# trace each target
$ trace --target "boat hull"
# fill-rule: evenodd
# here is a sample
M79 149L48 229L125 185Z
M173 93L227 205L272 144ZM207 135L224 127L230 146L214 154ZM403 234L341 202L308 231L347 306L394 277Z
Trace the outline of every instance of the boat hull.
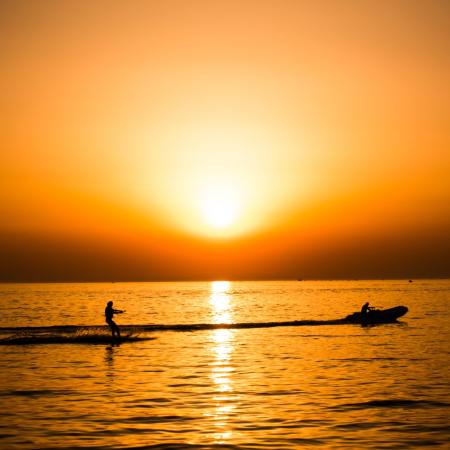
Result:
M369 311L363 318L361 312L356 312L346 317L344 320L351 323L371 324L382 323L389 323L396 322L398 318L402 317L408 312L408 308L404 306L398 306L393 308L382 310L375 310Z

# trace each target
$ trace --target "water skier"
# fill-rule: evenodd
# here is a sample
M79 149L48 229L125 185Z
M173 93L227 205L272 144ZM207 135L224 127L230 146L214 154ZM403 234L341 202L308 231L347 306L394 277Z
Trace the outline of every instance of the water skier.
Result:
M114 323L113 318L114 314L120 314L125 312L122 310L114 309L113 306L113 302L109 300L105 309L105 318L106 322L109 326L112 332L112 336L113 340L116 334L119 341L121 337L119 328L115 322Z

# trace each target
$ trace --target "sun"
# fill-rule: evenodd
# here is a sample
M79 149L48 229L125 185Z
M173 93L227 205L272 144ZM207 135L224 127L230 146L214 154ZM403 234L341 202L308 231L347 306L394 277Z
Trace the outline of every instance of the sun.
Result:
M203 213L205 220L211 227L219 229L228 227L235 223L236 217L236 212L234 206L230 204L219 201L213 201L206 203L203 207Z
M211 189L204 193L201 205L201 213L204 220L211 228L218 230L223 230L228 229L237 223L239 208L239 203L232 189L228 188L217 188L215 189Z

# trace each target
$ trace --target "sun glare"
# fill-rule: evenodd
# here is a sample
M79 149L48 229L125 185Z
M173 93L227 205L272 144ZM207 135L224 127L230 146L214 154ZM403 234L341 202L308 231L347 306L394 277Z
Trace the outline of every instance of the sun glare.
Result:
M206 223L211 227L217 229L225 229L232 226L237 221L238 211L238 203L236 198L230 189L217 189L207 192L202 201L201 208L202 215Z

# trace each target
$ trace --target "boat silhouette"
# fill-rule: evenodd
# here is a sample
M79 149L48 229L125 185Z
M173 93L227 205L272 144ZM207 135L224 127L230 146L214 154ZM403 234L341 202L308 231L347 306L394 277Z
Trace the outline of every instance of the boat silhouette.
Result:
M386 309L376 309L368 311L368 313L364 315L360 312L355 312L347 316L344 321L352 323L370 324L387 323L392 323L397 321L397 319L403 316L408 312L408 308L405 306L397 306L392 308Z

